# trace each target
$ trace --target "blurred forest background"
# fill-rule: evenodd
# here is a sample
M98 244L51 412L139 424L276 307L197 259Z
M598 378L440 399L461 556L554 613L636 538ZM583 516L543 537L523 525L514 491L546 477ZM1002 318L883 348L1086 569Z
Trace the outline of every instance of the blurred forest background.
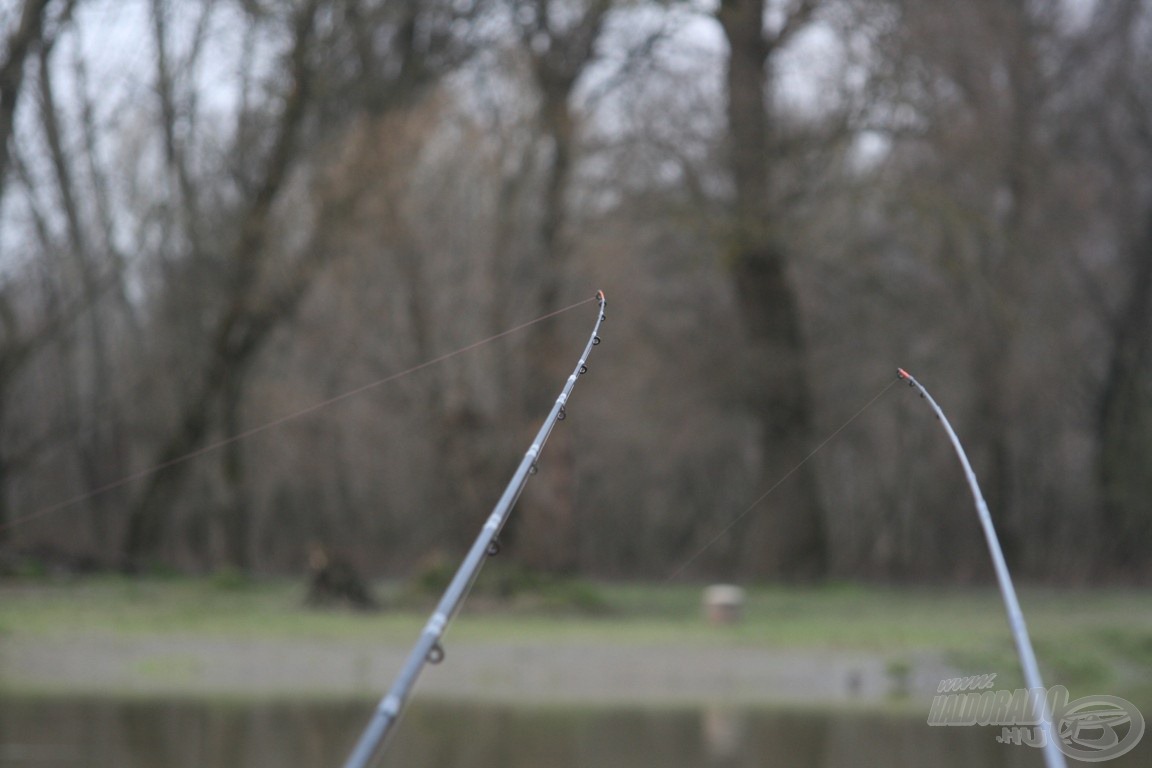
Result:
M684 570L684 577L967 582L989 578L987 554L957 462L929 410L904 388L884 390L902 364L937 395L971 453L1013 569L1035 581L1078 583L1152 578L1152 86L1152 3L1148 0L684 0L0 0L0 549L105 568L299 572L313 543L344 553L371 575L404 575L470 543L574 363L595 315L591 303L251 436L248 431L606 290L610 302L602 338L506 534L509 555L528 568L609 578L665 578L839 427L838 435Z

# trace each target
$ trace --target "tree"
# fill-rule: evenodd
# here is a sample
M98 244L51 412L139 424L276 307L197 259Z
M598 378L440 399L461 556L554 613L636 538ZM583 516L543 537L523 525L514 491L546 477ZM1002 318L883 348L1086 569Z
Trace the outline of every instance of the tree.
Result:
M765 478L780 477L810 450L813 417L802 320L791 270L792 258L781 234L774 204L772 173L777 160L772 151L775 114L772 109L773 58L811 21L819 4L814 0L795 0L786 6L782 22L774 29L766 28L765 18L772 5L766 0L724 0L716 13L730 48L726 71L728 169L733 183L729 243L726 256L738 300L749 350L749 405L760 426ZM827 531L811 465L805 465L774 496L759 532L746 538L751 548L747 555L764 573L795 578L819 578L827 570Z
M20 8L19 19L8 34L0 63L0 201L3 201L10 154L9 144L14 128L17 107L25 79L26 62L35 51L42 38L47 9L54 0L25 0Z
M537 99L539 140L546 158L540 171L541 199L534 233L535 247L524 270L531 277L533 304L541 315L561 308L562 286L568 276L573 234L569 229L573 204L569 194L577 160L579 114L573 98L577 83L596 58L597 45L612 5L611 0L589 0L570 4L553 0L516 0L511 6ZM510 523L507 535L518 558L533 568L559 572L572 571L577 565L579 536L574 504L573 462L569 431L561 428L550 439L548 455L540 464L547 467L527 488L517 516ZM570 355L561 349L554 325L545 323L531 328L526 346L528 358L524 434L533 433L553 402L555 395L570 371Z
M1069 60L1067 70L1077 75L1078 95L1075 114L1081 129L1070 143L1088 162L1103 168L1113 183L1098 202L1098 210L1106 216L1113 234L1114 269L1120 279L1111 281L1090 266L1093 252L1082 256L1080 272L1097 307L1106 352L1094 407L1096 443L1095 475L1099 485L1101 536L1096 570L1105 576L1146 577L1148 573L1143 545L1152 533L1152 520L1147 503L1152 477L1143 459L1152 443L1152 390L1147 386L1152 365L1152 182L1152 92L1143 73L1149 64L1151 6L1137 2L1117 5L1100 5ZM1096 66L1086 67L1083 63L1095 59Z
M15 122L17 108L25 78L26 62L41 41L47 8L52 0L26 0L20 8L19 19L7 37L0 62L0 211L4 203L10 156L10 144ZM8 294L9 285L0 294L0 317L3 327L3 341L0 347L0 427L5 426L11 380L23 369L32 354L53 335L42 330L31 334L22 333L18 314ZM21 458L12 458L0 444L0 543L6 543L10 534L7 528L10 516L8 480L26 462Z
M275 117L271 143L255 175L243 181L249 194L241 204L233 238L223 262L221 298L205 339L204 361L178 410L175 422L155 454L155 466L173 466L150 476L129 509L121 556L125 568L141 568L158 556L180 481L188 466L178 460L201 449L212 432L214 419L221 418L225 440L233 441L239 430L237 411L246 373L276 327L292 315L307 287L316 264L314 254L303 256L283 280L268 284L269 264L275 257L270 248L275 204L280 197L301 154L299 138L313 90L310 54L319 0L309 0L289 14L290 36L286 59L289 74L282 105ZM228 563L242 569L248 569L249 535L248 514L239 492L243 488L241 456L234 450L223 453L225 480L232 493L224 508ZM212 254L201 252L195 235L191 236L193 269L204 269ZM170 124L165 130L170 161L179 174L183 163L176 159ZM163 85L158 90L163 101L170 90ZM165 124L172 118L172 110L164 107ZM200 224L192 220L188 232L197 232ZM158 19L156 29L162 37L165 25ZM165 81L165 66L160 63L160 78ZM159 15L163 6L153 6Z

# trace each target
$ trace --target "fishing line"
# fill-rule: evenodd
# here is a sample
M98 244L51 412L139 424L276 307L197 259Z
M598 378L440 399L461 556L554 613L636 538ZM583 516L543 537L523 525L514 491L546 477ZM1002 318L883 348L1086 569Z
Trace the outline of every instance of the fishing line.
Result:
M671 572L664 582L669 582L723 537L732 528L749 514L780 486L809 461L821 450L874 404L897 382L892 380L863 406L831 433L798 463L782 476L762 494L733 519L700 549Z
M264 432L412 374L510 335L543 321L565 313L598 299L593 297L545 314L485 338L418 364L404 370L358 387L273 420L113 481L86 492L23 516L19 516L0 525L0 532L6 531L33 520L75 505L128 484Z

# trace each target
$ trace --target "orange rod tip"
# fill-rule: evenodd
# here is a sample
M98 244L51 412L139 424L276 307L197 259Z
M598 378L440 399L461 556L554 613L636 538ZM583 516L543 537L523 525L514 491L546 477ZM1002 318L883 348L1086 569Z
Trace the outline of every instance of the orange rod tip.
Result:
M898 374L899 378L909 380L912 378L903 368L898 368Z
M597 299L602 302L606 302L606 298L603 290L598 290L596 296Z

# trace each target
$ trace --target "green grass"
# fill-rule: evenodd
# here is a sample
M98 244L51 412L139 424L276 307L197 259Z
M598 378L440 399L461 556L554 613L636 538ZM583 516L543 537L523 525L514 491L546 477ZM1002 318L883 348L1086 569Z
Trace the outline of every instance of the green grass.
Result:
M362 615L338 610L312 610L304 607L304 589L299 585L280 581L222 585L217 578L193 579L134 579L102 577L94 579L60 583L34 582L0 585L0 632L28 635L57 635L77 632L146 635L176 634L234 638L312 637L338 639L368 638L384 634L385 638L419 628L419 616L409 612Z
M509 589L498 572L486 583L483 576L468 604L449 630L454 639L474 642L579 643L846 650L882 653L896 665L916 651L937 651L969 674L998 672L998 685L1010 686L1020 681L1002 604L994 589L891 588L851 585L810 588L760 586L749 588L744 622L732 627L712 627L700 618L699 587L678 585L598 584L549 580ZM63 636L74 633L152 636L164 634L244 639L311 638L348 642L407 644L417 636L434 602L433 594L408 587L380 585L380 593L391 608L371 614L305 608L303 585L284 581L249 581L232 577L131 579L104 577L68 582L32 580L0 583L0 635ZM1047 679L1077 689L1152 684L1152 599L1138 591L1061 591L1045 589L1024 591L1020 599Z

